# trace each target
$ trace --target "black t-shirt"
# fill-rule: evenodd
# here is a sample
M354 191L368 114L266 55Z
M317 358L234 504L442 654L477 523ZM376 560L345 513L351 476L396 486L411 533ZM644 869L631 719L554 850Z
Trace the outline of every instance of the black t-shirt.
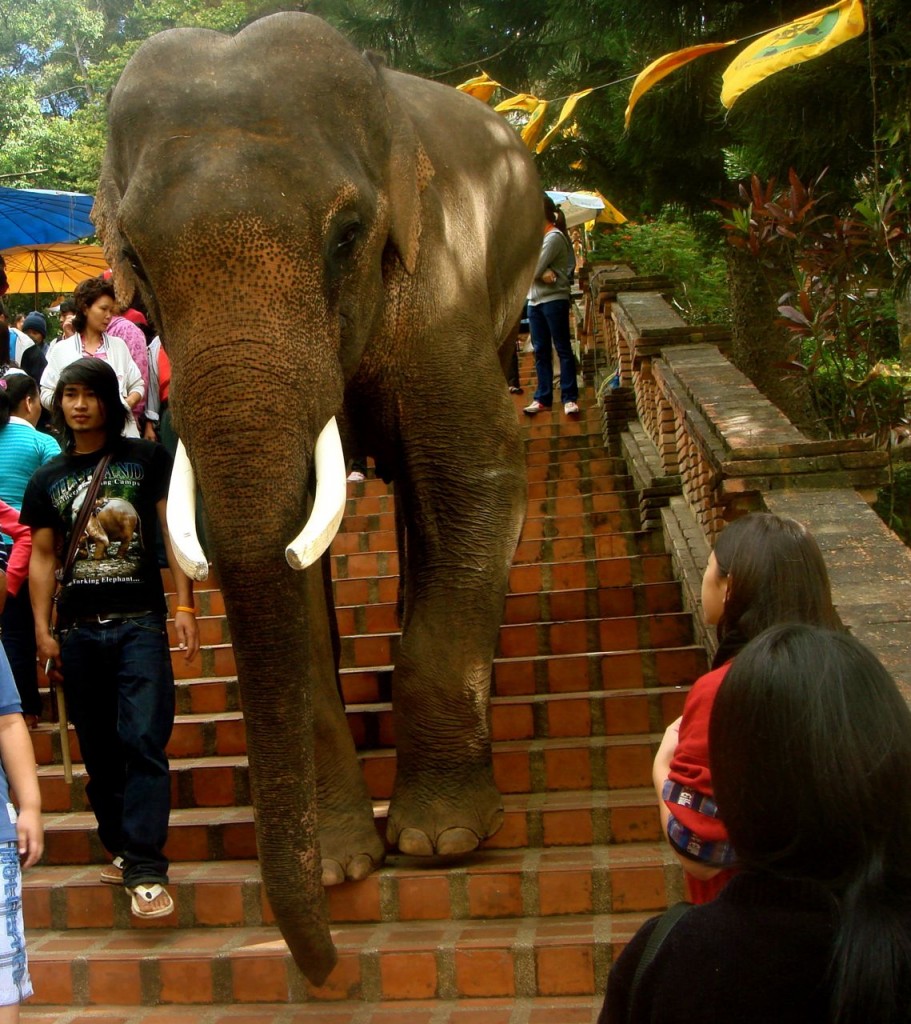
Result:
M172 459L161 445L143 440L121 439L101 482L95 504L74 561L70 579L61 596L61 612L69 616L148 610L164 612L166 608L155 548L157 503L167 495ZM53 528L62 542L62 553L66 552L74 522L103 450L86 455L66 454L54 458L35 472L26 488L20 516L21 522L34 528Z

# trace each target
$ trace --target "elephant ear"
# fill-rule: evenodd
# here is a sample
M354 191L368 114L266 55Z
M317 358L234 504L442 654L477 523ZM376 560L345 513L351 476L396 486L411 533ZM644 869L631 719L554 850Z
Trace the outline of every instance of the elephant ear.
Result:
M390 205L390 237L408 274L415 273L422 227L421 214L422 194L434 176L434 168L419 138L412 122L402 109L395 95L388 86L383 58L379 54L367 53L367 57L374 66L389 115L391 130L387 188Z
M110 142L104 159L98 188L91 216L102 244L104 253L112 272L114 286L118 301L122 306L130 306L139 283L124 255L124 240L118 224L118 214L122 196L111 166Z

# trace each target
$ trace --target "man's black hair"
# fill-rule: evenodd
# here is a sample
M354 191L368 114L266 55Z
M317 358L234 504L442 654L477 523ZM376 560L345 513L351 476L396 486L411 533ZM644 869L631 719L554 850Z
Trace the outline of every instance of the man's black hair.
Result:
M111 449L117 444L127 423L128 412L121 399L119 382L113 369L107 362L96 358L81 358L65 367L61 372L54 392L52 410L54 425L63 441L63 447L66 452L72 452L75 445L75 436L66 422L62 408L62 397L65 386L78 384L91 389L105 410L105 449Z

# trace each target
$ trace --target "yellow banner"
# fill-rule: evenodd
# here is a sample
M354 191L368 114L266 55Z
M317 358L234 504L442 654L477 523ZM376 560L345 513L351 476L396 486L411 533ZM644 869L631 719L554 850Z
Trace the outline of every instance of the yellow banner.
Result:
M533 95L520 93L498 104L493 108L496 112L523 111L531 113L536 109L541 101Z
M625 115L625 128L628 128L634 107L643 94L673 71L699 57L725 48L735 44L740 40L732 40L724 43L712 43L696 45L661 56L646 67L637 77L632 87Z
M549 102L541 100L532 112L530 117L523 129L522 128L521 136L527 147L531 150L533 150L544 126L544 116L549 106Z
M560 128L573 112L579 100L590 94L593 90L591 87L573 94L566 99L558 119L539 143L536 148L536 153L539 154L543 152L551 142Z
M724 72L721 101L728 110L742 94L754 85L778 71L817 57L862 34L865 28L864 13L860 0L842 0L837 3L777 28L758 39L739 54Z
M486 72L482 72L482 74L463 83L457 86L456 89L475 97L485 103L489 102L497 88L501 85L489 77Z

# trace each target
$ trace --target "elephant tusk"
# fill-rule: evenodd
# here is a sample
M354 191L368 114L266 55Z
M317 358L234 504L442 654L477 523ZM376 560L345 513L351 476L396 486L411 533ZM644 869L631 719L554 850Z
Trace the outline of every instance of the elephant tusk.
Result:
M192 579L201 581L208 578L208 561L199 543L195 527L196 497L195 475L183 442L178 442L171 477L167 507L167 524L173 550L181 569Z
M344 514L347 496L345 461L336 419L332 416L318 436L314 452L314 462L316 477L316 491L310 516L302 531L286 548L286 559L292 568L302 570L316 561L329 546L336 534Z

